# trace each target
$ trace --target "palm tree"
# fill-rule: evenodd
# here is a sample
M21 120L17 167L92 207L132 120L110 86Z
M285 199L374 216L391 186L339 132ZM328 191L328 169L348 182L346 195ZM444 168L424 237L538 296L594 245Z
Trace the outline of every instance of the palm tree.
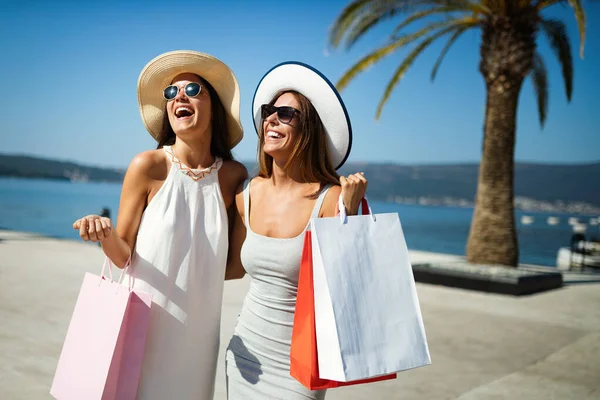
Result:
M537 34L540 29L545 34L561 65L567 99L571 99L573 80L573 68L570 44L564 24L560 20L543 18L541 11L566 0L354 0L341 13L331 28L329 42L335 49L343 43L347 49L373 27L386 20L404 17L392 32L389 42L362 58L343 75L336 86L341 91L361 72L375 63L410 44L416 44L399 65L388 84L377 108L376 119L380 118L382 110L392 91L417 57L437 38L449 37L431 71L432 81L444 57L454 42L467 30L477 28L481 30L480 60L479 68L486 85L486 107L482 156L480 165L474 212L466 249L467 261L471 263L517 266L518 262L518 246L515 226L513 186L514 152L518 98L524 79L530 74L536 93L540 122L543 127L546 118L548 90L546 69L542 58L536 51ZM574 12L580 34L580 54L582 58L585 38L585 15L581 0L568 0ZM413 32L404 34L407 26L424 20L428 23ZM428 17L443 17L437 21Z

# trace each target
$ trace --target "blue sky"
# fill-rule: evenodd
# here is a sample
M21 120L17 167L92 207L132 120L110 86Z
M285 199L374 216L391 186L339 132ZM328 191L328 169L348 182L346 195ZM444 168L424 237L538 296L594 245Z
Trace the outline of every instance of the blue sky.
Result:
M388 23L371 32L350 51L327 49L328 29L347 2L343 1L144 1L0 1L0 55L0 79L6 94L0 101L5 123L0 130L2 141L0 152L30 154L103 166L126 167L136 153L155 147L155 143L143 127L137 105L136 85L139 72L149 60L163 52L178 49L192 49L209 53L229 64L239 80L242 96L241 113L246 136L233 152L237 159L255 160L256 138L251 119L250 105L256 85L265 72L277 63L288 60L297 60L316 66L335 83L352 64L372 49L384 43L395 24ZM479 31L475 30L462 36L447 56L434 83L429 80L430 71L445 41L432 45L406 74L387 104L379 121L374 120L376 107L394 70L406 52L397 53L359 76L342 93L353 123L354 143L349 161L391 162L404 164L427 163L476 162L480 157L485 100L484 83L478 71ZM600 4L587 2L588 28L584 61L578 57L579 40L572 10L559 5L546 14L566 21L573 49L575 78L572 102L567 102L559 66L544 37L539 40L539 50L545 59L550 81L549 115L544 129L540 128L532 84L526 81L520 98L516 158L522 161L576 163L600 160L599 104L600 36Z

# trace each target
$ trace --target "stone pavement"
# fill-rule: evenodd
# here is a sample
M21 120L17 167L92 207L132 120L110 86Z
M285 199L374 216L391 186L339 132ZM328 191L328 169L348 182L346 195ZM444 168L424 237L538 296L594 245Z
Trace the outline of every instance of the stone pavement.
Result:
M469 399L600 399L600 285L597 280L587 280L554 291L521 297L503 296L422 284L417 284L433 365L400 373L397 380L329 390L327 400L380 399ZM16 232L0 231L0 399L50 399L49 389L84 271L99 273L104 255L97 246L80 242L54 239ZM215 400L225 399L224 352L230 337L248 285L248 278L225 283L220 354ZM460 257L411 251L412 263L438 260L455 260Z

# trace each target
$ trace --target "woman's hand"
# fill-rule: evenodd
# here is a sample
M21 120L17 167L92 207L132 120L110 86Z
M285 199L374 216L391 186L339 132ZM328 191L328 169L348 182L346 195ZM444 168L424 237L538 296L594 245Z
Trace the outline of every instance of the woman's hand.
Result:
M80 236L84 241L101 242L105 239L111 236L113 229L113 225L110 218L103 217L96 215L89 215L74 222L73 227L74 229L79 230Z
M342 199L348 216L349 215L354 215L358 214L358 211L361 201L365 196L368 183L362 171L358 173L352 174L346 177L342 176L340 177L341 193Z

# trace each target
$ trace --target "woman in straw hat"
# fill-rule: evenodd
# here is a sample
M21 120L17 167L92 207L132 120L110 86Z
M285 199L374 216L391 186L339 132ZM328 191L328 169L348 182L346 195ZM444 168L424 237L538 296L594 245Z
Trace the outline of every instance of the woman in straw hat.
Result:
M355 215L367 188L367 181L361 173L340 177L336 171L347 160L351 147L351 125L344 104L334 87L320 72L305 64L294 62L287 62L274 67L262 79L255 92L252 109L255 127L259 137L258 157L260 165L259 176L244 184L236 196L236 211L227 271L227 279L242 278L247 271L251 278L251 284L226 354L228 399L323 399L326 391L310 391L290 376L290 350L299 272L304 237L310 218L334 216L336 204L341 192L348 214Z
M73 224L84 240L99 241L105 253L118 267L125 268L131 259L130 271L135 288L152 293L153 301L137 399L212 399L219 343L221 303L228 247L228 209L234 202L235 190L248 175L244 166L232 159L231 149L241 140L243 132L239 119L239 86L233 73L223 62L209 55L191 51L175 51L160 55L148 63L141 72L138 83L138 102L142 119L148 131L158 142L157 150L144 152L134 158L125 175L116 231L108 218L87 215Z

